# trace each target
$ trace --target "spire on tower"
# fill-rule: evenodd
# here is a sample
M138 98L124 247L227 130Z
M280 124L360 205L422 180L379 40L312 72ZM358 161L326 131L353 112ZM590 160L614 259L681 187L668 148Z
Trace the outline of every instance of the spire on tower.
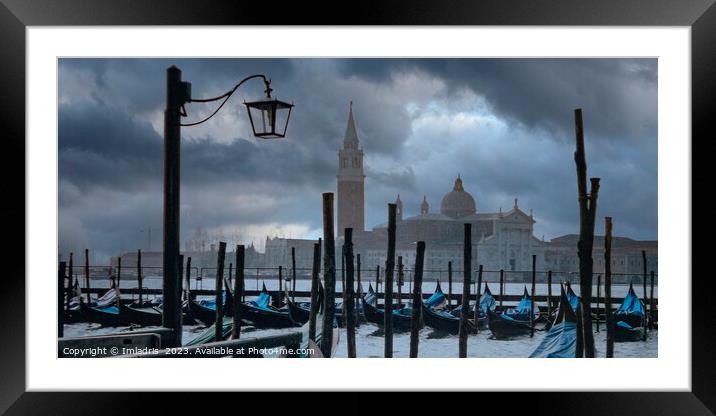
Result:
M514 209L518 209L518 199L516 196L514 199Z
M352 111L352 101L350 101L349 108L349 116L345 134L344 137L344 149L358 149L359 142L356 129Z

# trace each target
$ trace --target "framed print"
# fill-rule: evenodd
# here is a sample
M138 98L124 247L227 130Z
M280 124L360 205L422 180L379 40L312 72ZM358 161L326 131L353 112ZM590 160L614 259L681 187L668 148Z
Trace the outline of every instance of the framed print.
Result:
M2 408L7 414L94 412L104 399L123 402L104 412L123 413L142 410L135 391L174 391L153 406L170 406L179 391L508 391L531 399L510 401L519 412L546 406L561 414L654 413L711 414L714 406L708 279L692 278L691 137L707 136L713 99L713 46L716 10L710 1L666 4L565 2L539 6L526 3L422 5L409 14L395 3L347 15L324 11L294 27L294 6L278 10L271 23L259 19L263 5L124 5L95 3L90 11L77 2L5 3L2 9L5 101L2 115L10 151L25 152L5 165L6 173L26 172L23 186L11 178L6 207L13 228L24 218L22 263L16 259L3 287Z

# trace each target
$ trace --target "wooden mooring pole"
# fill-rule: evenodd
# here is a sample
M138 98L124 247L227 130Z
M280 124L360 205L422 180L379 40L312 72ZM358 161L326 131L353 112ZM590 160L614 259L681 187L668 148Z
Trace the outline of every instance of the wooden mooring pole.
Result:
M600 304L601 302L600 297L601 277L601 273L597 278L597 288L596 309L596 333L600 332Z
M587 167L585 153L582 109L574 109L575 120L576 148L574 155L577 173L579 209L580 215L580 229L578 245L580 284L580 294L583 312L582 317L584 349L584 356L592 359L595 355L594 337L592 331L591 308L593 273L593 265L592 252L594 236L594 226L600 182L600 178L590 178L590 191L587 190Z
M279 291L278 292L275 299L277 307L281 307L283 303L282 301L284 296L283 286L283 270L282 265L279 265L278 270Z
M398 297L397 295L398 303L398 308L401 309L402 307L402 297L403 275L403 267L402 256L398 256L398 268L397 285Z
M646 313L646 309L648 304L647 289L647 262L646 251L642 250L643 279L643 287L642 296L645 314L645 319L647 318ZM647 337L646 334L647 330L650 328L646 324L643 333L643 339L645 342Z
M60 338L64 337L64 323L65 319L63 311L64 301L64 293L66 273L66 262L59 262L58 279L58 333L58 337Z
M605 237L604 241L605 247L604 255L605 273L605 313L607 330L606 343L606 358L614 358L614 325L612 313L612 307L611 286L612 282L611 275L611 251L612 229L612 217L605 217Z
M480 304L482 288L481 288L483 276L483 266L481 263L478 268L478 273L476 293L476 301L474 313L475 333L479 333L478 324L479 315L480 309Z
M530 322L530 326L531 328L530 333L530 337L534 337L535 325L535 319L534 315L535 309L538 314L539 310L536 305L535 295L536 289L536 255L532 254L532 268L531 291L531 299Z
M584 358L584 337L583 310L583 304L579 303L577 306L576 317L577 321L576 330L576 341L575 358Z
M504 286L504 270L500 268L499 283L500 281L499 296L500 294L499 301L499 308L501 312L503 309Z
M217 261L217 269L215 279L215 303L216 307L215 324L215 341L217 342L223 340L223 317L224 313L223 302L223 275L224 265L226 246L226 242L219 242L219 247Z
M232 310L233 314L231 339L239 339L241 330L241 309L240 305L244 290L244 278L245 256L245 245L236 245L236 275L233 284Z
M548 270L547 283L547 289L548 293L547 302L547 314L548 318L551 317L552 311L552 270Z
M471 264L472 254L471 229L471 223L465 223L464 228L463 278L462 303L459 325L459 358L467 358L468 318L472 263Z
M357 302L360 298L362 290L361 281L361 256L359 252L357 255L356 253L356 275L357 285L356 296Z
M384 302L384 358L392 358L393 354L393 319L392 315L393 305L393 277L395 266L396 222L396 215L397 205L392 203L388 205L388 238L387 257L385 269Z
M87 301L87 305L89 305L91 301L90 294L90 282L89 261L89 250L85 248L85 261L84 266L85 282L85 286L87 290L87 295L86 297Z
M376 267L376 294L380 292L380 267L378 264ZM377 303L377 298L376 300L376 305Z
M191 279L191 262L192 258L191 257L187 257L186 266L186 270L185 274L186 280L186 289L185 293L187 301L191 299L191 285L190 287Z
M413 304L411 318L410 350L409 355L410 358L417 358L418 356L420 321L422 306L422 291L423 269L425 246L425 241L418 241L417 243L416 260L415 265L413 290L412 303Z
M318 300L321 256L321 249L322 241L320 238L317 243L314 243L312 270L311 279L311 299L310 304L309 327L309 339L314 340L315 342L316 334L316 319L319 308Z
M142 278L143 280L142 274L141 251L141 249L137 249L137 273L138 295L138 301L141 306L142 303Z
M654 307L655 309L654 292L654 284L655 274L653 270L650 273L650 293L649 316L649 329L653 331L654 325L655 314Z
M356 322L355 306L354 285L353 251L352 234L353 228L345 228L344 232L345 250L346 278L346 285L344 288L344 315L346 324L347 336L347 350L348 358L356 358L356 336L355 332Z
M341 291L344 292L346 291L345 272L345 255L346 257L345 248L345 244L341 246Z
M117 260L117 273L116 284L116 288L118 291L118 293L121 293L120 287L121 277L121 255L120 255Z
M447 298L448 308L449 310L451 306L452 294L452 263L450 260L448 263L448 294Z
M68 273L68 281L66 291L66 295L65 309L68 314L70 310L70 303L72 296L72 292L73 274L74 276L73 269L73 254L71 251L69 256Z
M291 253L292 261L292 285L291 298L292 302L295 302L296 280L296 258L295 247L292 247Z
M324 242L324 279L325 289L324 304L323 308L324 312L324 320L322 324L321 349L324 357L331 358L333 333L333 323L335 315L335 283L336 278L335 253L334 218L334 197L333 193L323 193L323 220Z

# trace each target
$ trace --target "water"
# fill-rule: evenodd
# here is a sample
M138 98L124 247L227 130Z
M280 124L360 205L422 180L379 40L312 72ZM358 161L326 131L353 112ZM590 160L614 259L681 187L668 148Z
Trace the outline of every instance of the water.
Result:
M279 284L277 279L256 279L252 276L246 276L245 283L247 290L260 290L264 283L269 291L278 290ZM528 293L531 289L531 283L504 283L504 295L522 295L524 288L527 287ZM198 281L192 280L191 289L215 290L215 278ZM143 280L143 286L152 289L162 289L162 277L148 277ZM612 296L616 298L624 298L630 285L620 284L612 286ZM299 279L296 282L296 290L308 292L311 288L311 280ZM422 289L423 294L433 293L438 283L434 281L423 282ZM536 295L548 295L548 285L545 283L536 283ZM120 283L121 288L133 289L137 287L136 280L124 279ZM90 284L95 288L108 288L110 283L106 280L93 281ZM499 294L499 282L486 282L494 296ZM638 297L643 298L643 284L634 283L634 291ZM457 295L462 293L462 283L453 282L452 293ZM558 296L560 292L560 282L552 283L552 296ZM375 288L375 280L362 281L363 290L367 291L369 282ZM409 293L410 287L407 281L401 289L402 293ZM444 293L448 293L448 285L446 281L441 281L441 286ZM336 291L341 292L343 288L339 277L336 282ZM578 295L580 294L579 284L572 284L573 291ZM658 299L658 286L654 285L654 297ZM597 294L596 283L592 288L592 294L595 298ZM281 286L285 288L291 288L291 282L287 281ZM600 296L604 298L604 287L602 282L600 289ZM651 294L649 285L647 285L647 295ZM472 285L470 293L474 293L474 285ZM397 293L397 286L394 286L394 293ZM383 282L381 282L381 293L383 290ZM485 284L483 281L483 291Z

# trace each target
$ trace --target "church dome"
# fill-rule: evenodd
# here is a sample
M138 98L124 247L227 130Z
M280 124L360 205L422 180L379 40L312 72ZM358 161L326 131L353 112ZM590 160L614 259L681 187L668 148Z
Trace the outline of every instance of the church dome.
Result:
M476 213L476 206L474 198L469 193L464 191L462 181L459 174L454 185L453 190L444 196L441 203L441 213L452 218L457 218Z

